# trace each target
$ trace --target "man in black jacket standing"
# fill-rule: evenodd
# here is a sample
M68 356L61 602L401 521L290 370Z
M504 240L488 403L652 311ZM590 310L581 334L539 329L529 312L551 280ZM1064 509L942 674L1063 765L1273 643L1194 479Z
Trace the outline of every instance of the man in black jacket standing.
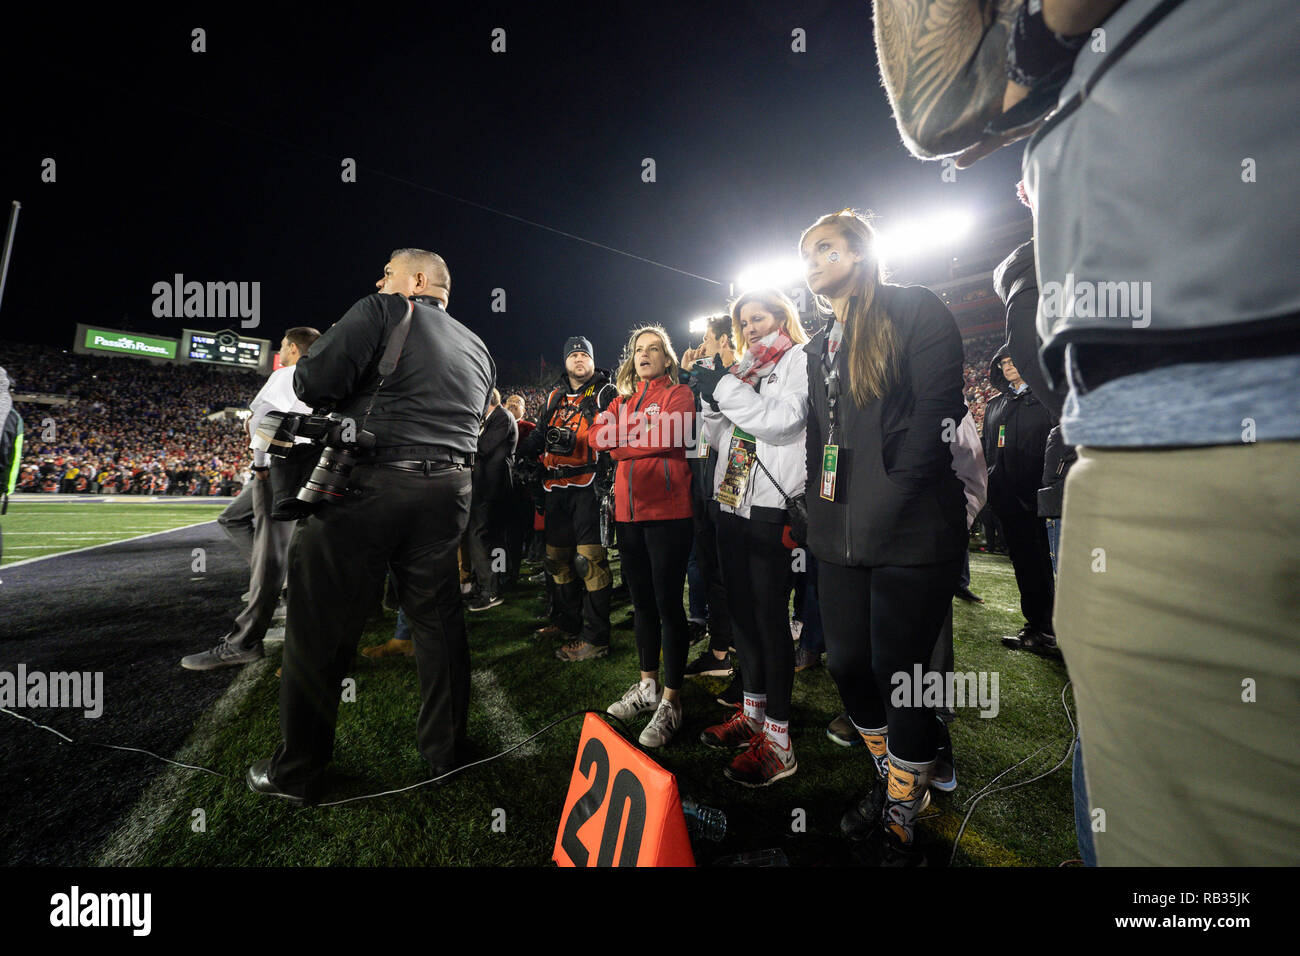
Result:
M391 572L401 606L411 625L422 694L416 733L420 751L438 777L463 759L470 685L468 647L457 579L457 547L469 519L472 462L495 378L495 366L481 339L443 311L451 286L447 266L439 256L418 248L394 251L374 294L360 300L314 344L312 351L295 366L294 388L298 397L319 412L327 408L339 414L358 436L364 430L374 434L374 446L361 454L343 496L300 521L289 550L289 600L280 699L282 741L272 757L249 767L249 789L300 804L320 794L324 769L332 757L340 691L367 616L379 602L385 574ZM391 337L409 315L409 331L395 368L381 376L379 366Z
M1041 484L1048 433L1055 423L1051 412L1029 389L1004 345L995 355L990 366L990 381L1003 392L986 409L983 437L985 457L989 467L988 500L1003 527L1020 594L1021 608L1026 622L1017 635L1004 637L1002 642L1009 647L1053 655L1057 654L1052 615L1054 583L1046 526L1037 513L1038 490Z
M469 611L482 611L501 604L500 581L506 570L505 525L509 517L512 489L508 459L514 454L518 433L515 418L502 406L499 390L492 389L491 404L477 445L478 451L473 476L473 496L470 525L470 556L479 591L469 605Z

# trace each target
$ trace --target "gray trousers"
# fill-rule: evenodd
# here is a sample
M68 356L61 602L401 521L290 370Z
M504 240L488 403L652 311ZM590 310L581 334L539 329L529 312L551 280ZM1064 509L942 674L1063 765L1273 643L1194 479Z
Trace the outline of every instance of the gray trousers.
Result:
M274 505L271 479L259 479L254 477L233 504L222 513L224 518L247 494L252 511L250 595L247 603L236 619L234 628L225 638L226 643L248 650L261 643L273 617L286 577L289 545L297 521L275 521L270 516ZM232 540L239 541L232 532Z
M223 511L217 518L218 523L251 566L254 543L254 509L253 504L254 490L259 481L254 477L245 484L240 493Z

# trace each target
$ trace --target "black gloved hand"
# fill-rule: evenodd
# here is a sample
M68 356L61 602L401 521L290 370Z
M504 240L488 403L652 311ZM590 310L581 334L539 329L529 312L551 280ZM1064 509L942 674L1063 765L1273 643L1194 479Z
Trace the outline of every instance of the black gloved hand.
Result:
M583 416L589 424L593 423L595 418L599 413L599 409L594 396L588 395L581 400L578 407L579 414Z
M710 369L698 364L691 371L691 388L701 400L709 402L716 409L713 393L717 385L728 372L728 369Z

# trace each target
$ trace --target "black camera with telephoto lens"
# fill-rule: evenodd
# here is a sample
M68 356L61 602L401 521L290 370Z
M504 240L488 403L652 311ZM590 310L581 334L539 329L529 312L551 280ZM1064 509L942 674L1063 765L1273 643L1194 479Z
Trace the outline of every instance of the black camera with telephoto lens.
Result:
M252 446L277 458L301 457L302 450L322 447L319 456L295 497L281 497L276 501L273 516L276 520L293 520L313 514L326 503L340 500L345 496L353 468L364 450L375 447L375 435L357 427L356 421L334 413L324 415L273 412L267 413L259 424Z

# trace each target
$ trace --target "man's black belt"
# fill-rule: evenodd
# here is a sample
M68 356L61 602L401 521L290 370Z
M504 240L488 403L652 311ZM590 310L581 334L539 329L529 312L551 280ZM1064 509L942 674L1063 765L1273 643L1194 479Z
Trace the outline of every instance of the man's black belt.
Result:
M424 460L407 460L372 462L375 467L420 473L426 475L451 469L460 469L466 467L463 462L456 462L444 460L439 461L426 459Z
M359 458L359 463L372 464L386 464L394 462L413 463L419 464L424 461L458 464L472 467L475 457L473 453L466 453L449 447L432 445L412 445L410 446L390 446L377 449L373 452Z

